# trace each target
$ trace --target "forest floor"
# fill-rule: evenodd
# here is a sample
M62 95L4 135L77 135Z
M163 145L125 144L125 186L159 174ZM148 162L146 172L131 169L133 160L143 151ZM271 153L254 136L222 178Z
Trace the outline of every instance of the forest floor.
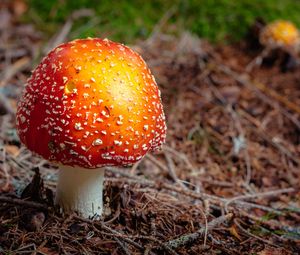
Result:
M281 49L271 51L261 64L249 68L249 64L263 50L252 40L253 44L242 42L236 45L214 46L187 33L178 38L155 31L150 38L131 47L142 54L156 78L161 90L168 128L167 142L162 151L155 155L147 155L142 161L127 169L108 168L106 172L105 193L106 209L103 219L94 221L81 218L75 214L63 215L53 207L53 195L55 191L57 169L46 161L34 156L22 146L16 134L15 124L16 102L32 69L44 53L56 43L67 39L66 30L59 31L45 47L40 33L30 25L15 23L9 11L0 14L0 226L0 254L202 254L300 254L300 193L299 189L300 173L300 67L298 57Z

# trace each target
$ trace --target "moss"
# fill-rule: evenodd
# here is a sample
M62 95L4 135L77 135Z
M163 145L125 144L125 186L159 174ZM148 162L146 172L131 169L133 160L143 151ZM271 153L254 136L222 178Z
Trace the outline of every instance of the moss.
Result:
M129 1L123 0L115 1L101 0L103 1L81 0L27 0L29 8L26 18L27 21L34 22L39 28L48 34L53 34L73 11L82 8L92 8L95 12L95 17L89 18L84 18L75 23L74 30L71 37L102 36L107 36L112 39L130 43L139 38L146 38L168 10L175 8L174 15L168 20L168 24L172 26L176 31L189 30L200 36L208 39L214 42L227 41L234 41L239 39L245 35L248 27L252 24L256 17L261 17L268 21L276 19L288 19L300 26L300 2L292 0L267 0L263 1L259 0L241 0L237 1L225 0L213 0L209 1L201 0L157 0L147 1L137 0Z

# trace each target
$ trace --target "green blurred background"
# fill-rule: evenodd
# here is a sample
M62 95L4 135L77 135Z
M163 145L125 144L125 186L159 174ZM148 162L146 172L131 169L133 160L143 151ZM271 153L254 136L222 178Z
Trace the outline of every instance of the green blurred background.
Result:
M188 30L201 37L206 38L213 42L230 42L238 40L244 36L248 28L254 21L256 17L261 17L267 21L271 21L275 19L287 19L300 26L300 0L294 0L205 0L156 0L148 1L137 0L127 1L123 0L115 1L101 0L103 1L89 0L27 0L28 10L25 16L25 21L34 23L38 29L50 36L58 30L73 11L83 8L93 9L96 15L79 19L75 22L70 35L71 39L80 37L95 36L108 38L126 43L132 43L137 39L146 39L151 33L155 25L166 18L166 22L162 26L163 31L176 34L184 30Z

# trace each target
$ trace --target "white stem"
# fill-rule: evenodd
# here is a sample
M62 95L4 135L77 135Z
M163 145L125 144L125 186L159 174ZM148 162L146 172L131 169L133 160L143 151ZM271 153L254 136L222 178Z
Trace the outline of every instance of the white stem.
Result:
M75 211L83 217L87 218L95 216L101 216L103 209L103 188L104 174L105 170L104 168L92 169L86 169L79 167L73 167L60 165L60 168L55 202L63 208L64 212L70 212Z

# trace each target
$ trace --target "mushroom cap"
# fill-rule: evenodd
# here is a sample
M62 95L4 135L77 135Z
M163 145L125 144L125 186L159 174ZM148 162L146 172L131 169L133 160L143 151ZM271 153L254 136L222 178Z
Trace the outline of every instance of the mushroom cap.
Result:
M149 151L158 150L166 140L166 124L159 89L151 72L140 55L124 45L104 39L90 38L75 40L61 45L52 50L41 62L32 73L28 80L18 105L17 114L17 131L22 142L32 151L51 161L71 166L78 166L86 168L96 168L107 166L129 165L139 160Z
M278 20L276 21L271 23L265 26L262 30L260 34L259 39L262 45L268 46L271 47L297 47L299 44L299 32L296 26L292 23L288 21L282 20Z

